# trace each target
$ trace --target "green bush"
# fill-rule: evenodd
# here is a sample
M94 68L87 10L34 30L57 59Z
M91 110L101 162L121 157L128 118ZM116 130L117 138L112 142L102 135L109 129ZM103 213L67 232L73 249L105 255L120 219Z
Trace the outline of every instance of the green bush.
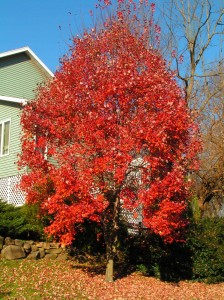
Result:
M24 223L24 217L20 215L19 208L13 206L2 201L0 201L0 235L7 236L15 237L15 233L16 231L21 229Z
M154 234L147 233L147 230L144 235L137 237L133 237L132 240L130 255L131 262L136 265L136 270L141 272L145 275L155 276L157 278L167 281L176 282L183 279L190 279L192 275L192 270L191 268L192 264L190 252L186 244L177 243L169 244L165 244L160 237Z
M165 245L158 236L147 233L143 234L145 235L133 237L129 246L130 250L130 262L136 266L136 270L140 271L145 275L149 275L154 276L162 280L175 282L181 280L186 279L198 281L202 281L208 283L216 283L224 281L224 218L202 219L192 223L189 227L189 233L186 243L176 243Z
M38 206L36 205L28 205L26 204L20 207L20 214L24 217L25 221L24 225L19 231L20 236L24 238L39 240L46 240L46 237L43 230L46 225L48 221L47 218L38 218Z
M37 217L38 208L35 206L25 205L20 207L16 207L10 204L5 203L4 201L0 200L0 235L5 236L3 237L9 236L13 238L24 239L35 239L35 240L43 238L43 225L41 221Z
M162 252L161 240L158 236L148 233L146 231L140 235L141 236L137 235L130 236L129 241L129 251L130 263L135 265L137 266L137 270L144 269L144 273L147 274L154 275L154 268L158 263L160 259Z
M192 255L192 279L193 279L210 283L214 283L224 281L224 218L208 218L206 219L202 219L191 225L190 232L187 243Z
M87 253L93 255L99 253L104 253L105 249L103 235L101 227L99 223L90 220L86 220L79 226L79 230L76 235L72 246L75 247L78 253Z
M172 243L174 244L163 245L163 254L160 259L158 264L159 268L160 279L166 281L177 282L181 280L190 280L192 277L192 266L193 264L189 247L184 243Z

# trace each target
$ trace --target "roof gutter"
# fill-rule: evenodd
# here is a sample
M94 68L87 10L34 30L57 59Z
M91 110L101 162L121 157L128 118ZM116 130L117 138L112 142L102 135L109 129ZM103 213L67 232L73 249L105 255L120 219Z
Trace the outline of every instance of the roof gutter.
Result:
M27 99L15 98L16 97L1 96L0 94L0 100L3 101L9 102L16 103L24 105L26 105L28 101Z

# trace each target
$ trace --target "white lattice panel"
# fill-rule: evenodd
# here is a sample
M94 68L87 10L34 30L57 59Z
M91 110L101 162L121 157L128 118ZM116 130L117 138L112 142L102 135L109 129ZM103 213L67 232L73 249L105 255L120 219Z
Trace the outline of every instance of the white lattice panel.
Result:
M12 204L16 206L20 206L24 204L25 202L25 197L23 192L19 189L18 185L21 178L20 174L16 176L13 176L5 178L0 179L0 198L7 202L7 203Z
M142 207L140 204L138 207L131 209L127 209L123 207L121 209L121 215L126 224L127 225L129 234L137 234L139 230L139 226L141 226L143 217L142 216Z

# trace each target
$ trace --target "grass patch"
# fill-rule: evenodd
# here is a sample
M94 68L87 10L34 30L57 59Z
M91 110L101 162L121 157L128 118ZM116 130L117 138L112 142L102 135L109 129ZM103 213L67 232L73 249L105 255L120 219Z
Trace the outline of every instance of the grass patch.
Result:
M0 259L0 268L1 272L0 281L0 299L7 300L7 299L48 300L52 299L91 300L113 300L117 299L122 300L153 300L162 299L166 300L170 299L175 300L191 300L195 299L200 300L223 300L224 290L224 283L207 285L209 284L182 281L176 284L161 281L152 277L143 276L140 272L130 273L127 275L119 278L113 283L106 283L104 279L104 270L102 264L91 264L87 262L81 264L75 261L60 261L43 259L35 261L25 259L12 261Z
M1 276L0 283L0 299L73 299L87 299L78 288L76 289L70 284L73 279L69 274L68 271L71 267L67 262L59 262L47 260L30 261L28 260L17 260L13 261L0 259Z

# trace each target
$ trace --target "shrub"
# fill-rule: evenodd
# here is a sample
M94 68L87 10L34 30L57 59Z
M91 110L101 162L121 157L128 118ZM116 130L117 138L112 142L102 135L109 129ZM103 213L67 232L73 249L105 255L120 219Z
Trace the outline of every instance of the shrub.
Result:
M215 218L211 219L201 219L191 224L189 228L189 234L186 243L180 243L164 244L158 236L146 233L143 239L139 239L137 236L132 238L130 248L130 262L136 266L136 269L146 275L151 275L166 281L177 281L185 279L191 279L208 283L216 283L224 281L224 218Z
M190 234L188 240L187 245L190 249L192 254L192 260L193 264L192 269L192 279L205 282L212 283L220 282L224 280L224 218L207 218L205 219L201 219L191 226L190 230Z
M103 253L105 252L105 248L104 243L102 231L100 225L96 222L88 220L86 220L79 226L79 230L73 243L73 247L75 247L78 252L82 253L84 252L93 255L99 253Z
M163 254L160 259L159 261L160 279L161 279L165 281L177 282L180 280L184 280L189 279L189 281L192 277L192 267L193 263L192 261L191 252L187 244L185 243L174 243L172 244L164 245L163 248Z
M162 280L175 282L184 279L190 279L192 274L191 267L192 264L190 252L186 244L181 243L165 244L158 235L147 233L144 234L144 238L133 237L132 240L130 255L131 262L135 264L137 271L141 271L144 275L148 275L153 276Z
M0 235L7 236L15 237L17 231L19 231L22 227L25 221L23 216L21 216L20 211L21 210L17 207L14 207L13 205L5 203L5 202L0 200Z
M5 236L9 236L13 238L24 239L35 239L35 240L43 238L43 225L41 221L37 217L38 208L34 206L26 205L20 207L16 207L1 200L0 201L0 235Z
M47 222L47 218L38 218L38 206L36 205L28 205L26 204L20 207L20 213L24 218L25 221L23 227L18 231L19 235L23 238L33 239L38 240L36 239L42 240L46 240L46 237L43 230Z

